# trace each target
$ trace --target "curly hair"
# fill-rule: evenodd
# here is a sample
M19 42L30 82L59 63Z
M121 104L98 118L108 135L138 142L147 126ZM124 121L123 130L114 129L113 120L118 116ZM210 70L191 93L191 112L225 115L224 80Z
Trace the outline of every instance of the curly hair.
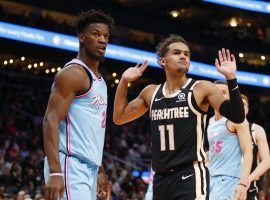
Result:
M83 11L76 17L72 25L75 27L77 35L78 33L82 33L89 24L96 23L102 23L108 25L108 26L111 32L115 24L114 20L110 15L106 14L102 11L101 10L97 10L91 9L92 10Z
M182 37L178 35L172 34L170 34L167 38L156 46L156 52L159 58L160 57L164 57L168 51L168 46L173 43L180 42L186 44L188 47L188 44L186 40Z

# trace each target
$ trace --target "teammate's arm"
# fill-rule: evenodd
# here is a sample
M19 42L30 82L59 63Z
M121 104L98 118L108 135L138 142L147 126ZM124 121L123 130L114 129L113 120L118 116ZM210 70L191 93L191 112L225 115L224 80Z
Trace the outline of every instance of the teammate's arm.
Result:
M120 125L136 119L145 113L149 108L149 107L146 101L146 97L151 89L155 86L152 85L148 86L142 90L142 91L137 98L130 102L128 102L127 97L128 87L128 83L129 83L139 78L147 67L147 62L143 62L145 63L141 66L137 65L128 69L124 72L120 81L117 88L115 96L114 105L113 119L116 124Z
M59 144L59 135L58 131L60 122L66 115L69 107L76 93L80 91L83 87L82 81L84 76L87 76L85 72L82 71L81 67L76 66L70 67L64 69L57 74L55 78L55 84L49 98L47 109L43 121L43 129L44 147L45 151L48 161L50 173L62 173L61 167L59 159L59 152L58 148ZM47 185L45 189L45 199L57 199L59 194L62 198L64 188L63 176L50 176Z
M233 124L234 128L235 126L236 133L238 137L241 148L243 155L242 168L242 172L239 184L236 190L236 199L246 199L247 191L248 187L248 179L251 169L253 156L252 145L252 141L250 136L248 123L246 119L243 123L239 124Z
M254 171L250 174L249 178L249 182L251 182L255 180L258 180L270 167L270 157L269 148L266 136L265 130L260 126L256 124L253 125L254 129L254 132L258 148L259 158L260 158L260 162ZM258 158L254 158L252 159L256 159Z

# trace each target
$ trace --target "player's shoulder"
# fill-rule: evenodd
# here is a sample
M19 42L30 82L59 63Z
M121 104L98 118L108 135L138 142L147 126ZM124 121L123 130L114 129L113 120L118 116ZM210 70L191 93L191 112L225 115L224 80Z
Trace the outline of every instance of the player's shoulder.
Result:
M58 80L65 80L67 79L71 81L76 79L81 80L82 78L83 77L87 75L83 67L78 64L70 64L69 66L65 67L60 71L56 74L55 79Z
M151 101L151 100L155 92L160 86L161 85L151 84L149 85L148 85L141 91L140 96L140 97L146 101L149 106Z
M152 96L153 95L155 91L160 85L153 84L149 84L151 85L148 85L144 88L143 89L141 92L141 95L148 95Z
M148 85L142 90L144 91L152 93L151 92L153 93L159 86L160 88L160 85L152 84Z
M245 128L248 129L249 127L249 123L246 118L242 123L235 123L231 121L228 120L228 124L229 122L233 127L237 129L241 128Z
M197 82L195 86L195 87L206 90L210 88L208 87L214 87L214 84L211 82L207 80L197 80Z
M88 76L83 67L77 64L72 64L64 68L56 74L55 79L55 83L56 85L75 86L75 87L83 84L85 79Z
M212 82L205 80L199 80L199 82L198 80L194 86L194 89L193 90L196 95L202 96L202 98L209 95L210 94L214 92L216 88L214 84Z
M255 132L255 134L260 133L264 133L265 131L263 127L255 123L253 123L252 126L252 128Z

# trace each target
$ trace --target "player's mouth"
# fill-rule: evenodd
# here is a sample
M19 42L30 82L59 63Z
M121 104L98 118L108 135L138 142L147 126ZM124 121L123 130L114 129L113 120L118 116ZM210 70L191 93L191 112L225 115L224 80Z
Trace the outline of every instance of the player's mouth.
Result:
M185 61L179 61L178 63L182 64L183 65L187 65L187 62Z
M98 46L97 48L100 53L104 54L106 50L106 46Z

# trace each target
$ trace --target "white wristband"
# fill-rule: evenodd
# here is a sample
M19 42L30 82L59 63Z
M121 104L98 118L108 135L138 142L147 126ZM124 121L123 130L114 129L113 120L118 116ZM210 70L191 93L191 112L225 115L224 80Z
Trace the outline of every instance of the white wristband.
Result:
M48 176L52 177L50 176L62 176L63 178L63 174L61 173L52 173Z

